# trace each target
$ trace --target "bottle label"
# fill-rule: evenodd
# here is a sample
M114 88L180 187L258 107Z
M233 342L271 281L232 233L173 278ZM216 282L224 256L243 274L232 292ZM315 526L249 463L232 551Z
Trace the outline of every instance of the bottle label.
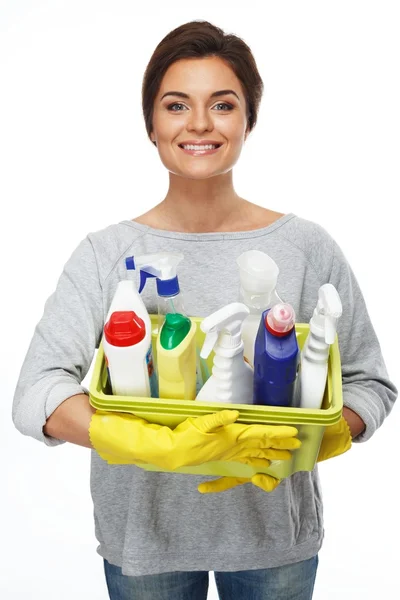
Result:
M146 361L148 372L150 385L150 389L151 397L158 398L158 385L157 376L154 367L152 348L152 344L150 344L149 348L146 355Z

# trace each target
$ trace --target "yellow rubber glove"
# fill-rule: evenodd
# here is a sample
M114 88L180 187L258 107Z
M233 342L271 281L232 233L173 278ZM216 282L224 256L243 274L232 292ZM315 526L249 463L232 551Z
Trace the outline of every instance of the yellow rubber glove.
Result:
M222 478L199 484L198 489L199 493L215 493L222 492L227 490L247 483L251 483L259 487L264 491L269 492L273 491L279 484L281 480L266 474L258 473L249 478L222 477ZM269 467L268 463L264 466ZM251 464L250 460L248 464Z
M199 492L204 494L209 493L215 493L222 492L227 490L247 483L251 483L256 486L267 492L271 492L280 484L281 480L263 473L257 473L250 478L246 478L230 477L226 476L199 484L198 489ZM241 461L253 467L261 466L267 468L270 464L270 460L250 458L246 461ZM281 456L281 458L276 460L288 460L292 457L289 451L286 456ZM296 437L295 439L297 443L292 449L300 447L301 443ZM270 457L272 461L274 459Z
M349 426L345 418L342 416L339 422L331 426L326 427L318 455L317 462L329 459L344 453L349 450L352 444L352 438ZM244 478L224 477L208 482L203 483L198 486L198 491L202 493L214 493L221 492L248 483L252 483L267 492L273 491L279 484L281 480L277 479L265 474L257 474L250 478ZM255 464L248 460L248 464Z
M288 450L299 447L300 442L295 437L298 429L289 426L247 425L234 422L239 418L239 410L223 410L218 412L188 419L179 424L175 429L151 423L134 415L97 411L93 415L89 429L91 443L100 456L110 464L134 464L147 463L171 470L184 466L197 465L206 462L220 460L242 462L255 460L264 465L266 459L281 460L291 456Z
M344 453L351 448L352 442L352 438L349 426L345 418L342 416L339 422L333 425L326 427L318 455L317 462L320 462Z

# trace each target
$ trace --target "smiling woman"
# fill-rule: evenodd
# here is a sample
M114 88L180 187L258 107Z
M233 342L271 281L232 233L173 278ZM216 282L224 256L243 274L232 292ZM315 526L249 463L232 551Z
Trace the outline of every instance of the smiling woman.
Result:
M185 199L181 193L182 178L193 178L191 193L191 210L193 219L193 193L208 198L209 205L215 197L213 209L216 215L219 211L218 196L224 195L225 201L235 205L238 199L234 191L232 181L232 168L237 161L250 130L246 97L239 80L227 62L220 57L211 56L199 59L191 58L179 60L170 65L161 81L160 89L153 101L152 127L150 133L150 138L157 146L161 161L170 173L170 188L163 205L163 211L179 203L183 209ZM180 98L179 102L171 103L171 97ZM220 214L219 219L228 216Z
M145 71L142 89L142 107L148 136L157 147L161 161L169 173L169 189L163 201L144 215L135 218L134 222L162 229L172 228L176 231L208 232L256 229L271 224L283 214L263 208L240 197L233 188L232 169L238 160L248 137L255 126L263 89L263 83L250 48L243 40L232 34L226 34L219 28L207 22L195 21L181 26L166 36L156 48ZM187 187L190 181L190 195Z
M52 447L66 441L92 448L91 485L99 553L103 558L110 599L155 598L162 600L206 600L209 571L214 571L218 589L223 599L311 600L321 544L324 536L321 493L318 471L298 472L281 481L259 472L250 479L219 478L142 470L139 466L157 455L165 465L172 456L197 465L202 448L210 461L243 451L250 466L268 466L268 449L289 451L298 445L296 428L284 428L290 439L283 439L277 425L245 425L237 422L239 411L227 410L184 421L173 430L152 424L131 415L93 411L82 383L102 336L104 322L119 281L126 278L125 257L166 251L184 254L179 275L188 315L203 317L239 298L236 258L244 252L255 249L266 253L279 265L279 296L290 299L298 322L309 322L322 284L332 283L338 291L344 308L337 330L341 352L344 414L335 428L326 428L318 460L335 457L356 442L368 440L390 412L398 392L389 379L379 345L358 283L339 246L321 226L294 215L275 212L241 198L234 189L232 171L256 122L263 86L252 52L243 40L205 21L195 21L174 29L157 45L143 78L142 103L147 134L168 172L169 184L164 199L147 213L87 235L66 264L55 293L46 304L23 365L14 398L13 415L16 428ZM154 299L144 291L143 297L148 312L154 312Z

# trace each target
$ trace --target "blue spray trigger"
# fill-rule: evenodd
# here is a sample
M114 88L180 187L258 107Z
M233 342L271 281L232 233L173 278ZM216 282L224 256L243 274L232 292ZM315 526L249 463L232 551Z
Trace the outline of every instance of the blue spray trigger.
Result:
M147 278L153 277L157 276L149 272L142 270L140 270L140 282L139 293L141 293L146 283ZM127 270L136 270L135 259L134 261L134 256L130 256L125 258L125 262Z
M135 270L135 266L134 257L132 256L130 257L125 258L125 262L127 270Z
M141 270L140 273L140 282L139 293L141 293L145 285L148 278L152 278L157 276L143 270Z

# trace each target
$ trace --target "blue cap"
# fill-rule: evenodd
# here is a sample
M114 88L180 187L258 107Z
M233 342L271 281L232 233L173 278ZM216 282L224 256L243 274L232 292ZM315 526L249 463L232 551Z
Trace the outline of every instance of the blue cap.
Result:
M156 280L157 288L157 292L159 296L164 297L174 296L179 294L180 290L179 286L178 277L176 276L172 278L167 280L160 280L158 277Z

